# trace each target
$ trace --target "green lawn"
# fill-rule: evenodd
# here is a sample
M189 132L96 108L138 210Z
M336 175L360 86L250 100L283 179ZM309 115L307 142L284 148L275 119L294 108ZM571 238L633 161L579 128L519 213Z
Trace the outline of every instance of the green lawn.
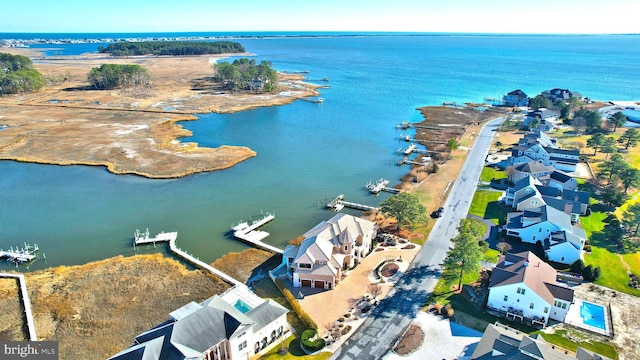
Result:
M594 283L613 289L636 296L640 296L640 290L631 288L627 284L629 280L626 269L622 263L619 255L611 252L603 248L593 247L591 254L585 254L584 258L585 264L589 265L600 266L601 270L601 277Z
M288 348L288 352L286 355L282 356L277 353L281 346L277 346L266 354L259 358L261 360L324 360L329 359L332 354L329 352L322 352L315 355L306 355L301 348L299 338L293 335L284 340L284 346Z
M574 342L563 336L568 333L568 330L557 330L554 334L550 334L539 331L534 333L539 334L548 342L570 351L575 352L578 346L582 347L612 359L618 359L618 355L615 347L605 343L592 341L588 339L584 341ZM578 333L571 331L571 337L581 337Z
M606 224L604 221L607 216L605 212L592 211L590 215L586 217L584 216L580 217L580 222L585 231L588 239L590 238L593 232L598 232L603 230Z
M483 190L477 190L474 195L470 208L469 213L493 221L497 226L506 216L507 212L506 208L498 203L498 199L503 195L500 192Z
M489 182L493 180L503 179L508 177L506 172L502 170L497 169L493 167L489 167L485 166L482 171L480 177L480 181L485 182Z
M497 263L498 259L501 254L498 250L492 249L488 249L483 255L482 260L488 262Z

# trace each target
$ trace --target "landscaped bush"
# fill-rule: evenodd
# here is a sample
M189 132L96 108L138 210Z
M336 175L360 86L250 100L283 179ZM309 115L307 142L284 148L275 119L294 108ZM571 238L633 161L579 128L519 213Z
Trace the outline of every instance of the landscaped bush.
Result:
M303 332L301 336L301 343L307 350L311 352L315 352L321 350L325 345L325 340L321 338L314 340L309 340L316 336L316 330L308 329Z
M343 329L341 330L341 334L344 335L348 334L351 330L353 328L349 325L350 326L347 326Z
M301 307L293 295L288 288L284 285L280 279L276 279L275 283L280 290L283 294L285 298L289 303L291 307L298 316L305 326L309 329L315 330L318 328L316 323L313 320Z
M367 305L363 307L361 311L364 314L368 312L371 308L371 306L369 305Z

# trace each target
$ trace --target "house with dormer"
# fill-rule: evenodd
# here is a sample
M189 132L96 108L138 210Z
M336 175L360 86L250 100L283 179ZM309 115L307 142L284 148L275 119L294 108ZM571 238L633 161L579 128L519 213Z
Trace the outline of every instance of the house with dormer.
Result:
M503 228L508 236L518 237L521 241L533 244L542 244L545 254L549 260L567 264L571 264L577 260L582 258L584 246L587 238L584 229L574 225L571 220L571 215L546 204L538 207L526 208L521 212L515 212L507 214L507 222Z
M573 91L573 92L568 89L553 88L554 89L543 91L540 95L548 99L552 102L560 101L567 102L571 100L571 98L576 98L579 100L583 99L580 93Z
M531 252L527 251L519 253L508 253L500 258L490 277L489 292L486 308L499 312L507 317L544 326L548 324L549 319L563 322L570 306L573 302L573 290L556 282L557 274L556 270Z
M512 91L507 94L503 96L503 102L505 106L520 107L528 105L529 100L527 94L518 88L517 90Z
M287 273L293 283L294 287L308 287L332 290L342 278L344 270L351 269L360 263L372 250L372 241L377 233L377 226L373 222L346 214L341 213L328 220L320 223L303 235L304 239L299 246L288 245L283 254L283 262L287 269Z
M220 295L216 295L199 303L192 302L170 313L169 320L137 336L132 346L109 358L109 360L148 360L183 359L222 360L247 359L272 346L288 332L288 324L286 319L287 309L271 299L265 300L256 295L244 285L237 285Z
M538 179L547 176L551 175L555 170L555 168L549 165L545 165L533 160L528 160L530 161L514 165L509 171L509 180L516 184L520 180L529 176Z

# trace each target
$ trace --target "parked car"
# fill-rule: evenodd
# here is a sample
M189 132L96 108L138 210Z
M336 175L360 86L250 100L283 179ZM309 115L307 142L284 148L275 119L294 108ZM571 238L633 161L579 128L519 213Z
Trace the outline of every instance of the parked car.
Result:
M433 218L437 218L441 217L444 210L444 209L442 206L435 211L432 214L431 212L431 217Z

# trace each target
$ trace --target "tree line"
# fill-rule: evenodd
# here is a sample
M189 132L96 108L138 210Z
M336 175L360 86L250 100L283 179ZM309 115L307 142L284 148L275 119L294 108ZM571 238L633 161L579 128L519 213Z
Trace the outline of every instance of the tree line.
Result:
M20 55L15 55L4 53L0 53L0 95L7 94L15 94L33 92L39 91L45 84L45 80L42 75L34 68L31 60L27 57Z
M254 59L243 58L235 60L231 63L227 62L214 63L214 79L223 82L226 88L233 91L241 91L246 90L254 92L270 92L277 89L277 72L272 68L272 64L267 61L262 61L257 65Z
M200 55L230 53L241 53L246 51L244 47L239 43L226 41L210 42L180 41L147 41L143 42L121 42L109 44L107 47L100 46L97 50L101 53L107 53L116 56L162 55L173 55L177 56L184 55Z
M88 80L92 87L96 89L132 88L133 87L150 87L150 76L148 70L140 65L132 64L125 65L115 64L104 64L99 67L92 68L88 75Z

